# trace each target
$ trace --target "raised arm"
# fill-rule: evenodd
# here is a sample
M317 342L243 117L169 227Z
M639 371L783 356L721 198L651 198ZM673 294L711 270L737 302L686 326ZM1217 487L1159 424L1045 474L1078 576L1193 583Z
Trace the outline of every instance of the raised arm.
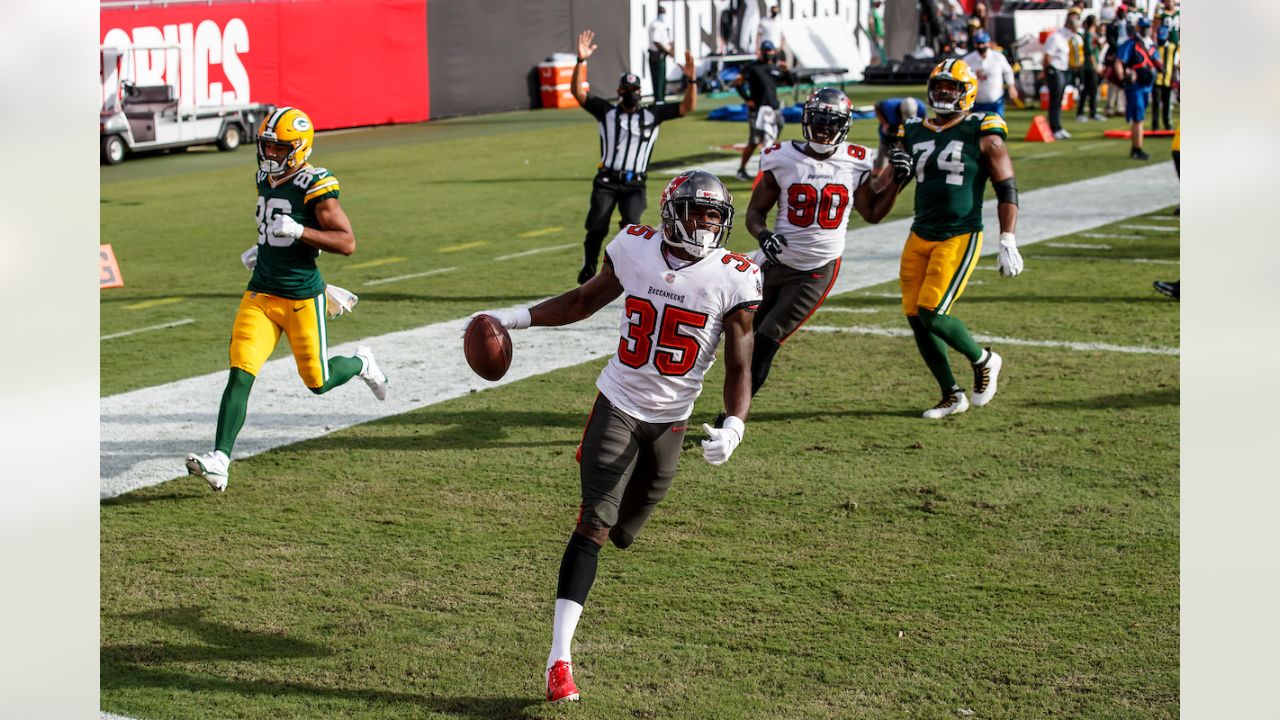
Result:
M577 49L577 61L575 65L571 82L571 92L580 106L586 103L587 95L582 86L581 77L581 67L586 60L598 47L593 43L594 33L590 30L585 30L578 36Z
M683 71L686 82L683 99L679 107L679 113L681 117L686 115L695 109L697 92L696 87L696 79L694 59L690 51L686 51L684 60Z

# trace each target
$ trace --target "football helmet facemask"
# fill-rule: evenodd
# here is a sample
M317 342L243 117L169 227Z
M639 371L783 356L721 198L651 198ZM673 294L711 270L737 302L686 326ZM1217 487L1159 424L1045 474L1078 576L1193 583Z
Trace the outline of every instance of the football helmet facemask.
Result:
M952 114L970 111L976 99L978 80L969 65L960 59L947 59L938 64L931 73L928 80L927 89L928 100L931 107L940 114Z
M660 214L662 219L663 241L674 247L678 247L699 258L706 257L714 250L724 246L730 233L734 212L731 196L721 181L713 174L698 170L690 170L676 176L661 193Z
M307 161L313 148L314 129L309 118L302 110L285 106L277 109L264 119L258 130L257 154L260 170L271 175L277 175L296 170Z
M852 118L851 102L841 90L825 86L812 93L804 104L802 119L802 131L804 137L815 151L823 153L832 151L840 143L844 141L851 126Z

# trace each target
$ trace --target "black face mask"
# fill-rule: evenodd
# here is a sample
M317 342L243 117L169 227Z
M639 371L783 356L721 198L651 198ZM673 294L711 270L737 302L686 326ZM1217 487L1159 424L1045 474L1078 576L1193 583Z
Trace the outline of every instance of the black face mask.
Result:
M629 92L625 92L620 95L621 101L621 105L628 110L636 108L639 104L641 96L638 91L631 91Z

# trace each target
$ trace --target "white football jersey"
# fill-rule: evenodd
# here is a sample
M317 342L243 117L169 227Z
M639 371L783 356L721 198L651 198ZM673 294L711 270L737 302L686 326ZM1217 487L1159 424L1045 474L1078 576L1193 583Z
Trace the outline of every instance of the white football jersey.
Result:
M842 256L845 248L848 219L853 212L853 194L870 176L874 161L873 154L865 147L850 143L841 143L829 158L818 160L804 153L802 143L791 141L774 145L765 150L761 160L761 171L770 171L780 187L780 193L774 231L784 236L789 244L778 254L782 263L797 270L812 270Z
M705 372L712 366L726 316L738 310L757 307L763 297L761 268L745 257L721 248L685 268L671 269L662 254L662 230L642 225L629 225L616 235L606 248L606 258L625 291L618 350L599 375L596 386L617 408L645 422L666 423L687 419L701 390Z

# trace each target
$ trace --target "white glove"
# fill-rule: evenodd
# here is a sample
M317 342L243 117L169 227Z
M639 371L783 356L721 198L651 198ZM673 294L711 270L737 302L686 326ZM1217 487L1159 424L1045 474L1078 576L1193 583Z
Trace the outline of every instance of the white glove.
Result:
M735 416L727 416L723 422L723 427L717 429L704 422L703 429L710 438L702 441L704 452L704 460L713 465L720 465L727 461L741 441L745 432L745 424L741 419Z
M1002 232L1000 236L997 258L997 269L1002 276L1015 277L1023 271L1023 260L1017 248L1014 233Z
M272 234L277 237L289 237L295 240L300 239L303 234L304 227L287 214L281 213L273 220L271 227Z
M241 254L240 258L242 263L248 270L252 271L256 265L258 257L258 247L256 244Z
M506 329L525 329L531 326L531 314L525 307L514 311L508 310L489 310L472 313L462 332L465 337L466 329L477 316L484 315L493 316Z
M328 284L325 291L326 297L326 311L329 318L339 318L343 313L352 311L359 298L353 293L336 285Z

